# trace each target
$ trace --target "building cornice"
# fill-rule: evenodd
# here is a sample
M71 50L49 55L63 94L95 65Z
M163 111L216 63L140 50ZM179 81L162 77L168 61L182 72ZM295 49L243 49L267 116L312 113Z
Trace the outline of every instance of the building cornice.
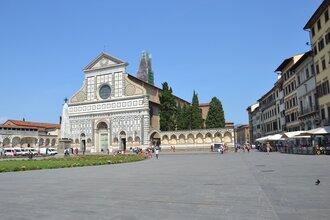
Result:
M330 0L324 0L322 3L317 9L311 17L306 24L303 29L306 30L311 29L311 28L317 21L323 13L325 10L330 4Z

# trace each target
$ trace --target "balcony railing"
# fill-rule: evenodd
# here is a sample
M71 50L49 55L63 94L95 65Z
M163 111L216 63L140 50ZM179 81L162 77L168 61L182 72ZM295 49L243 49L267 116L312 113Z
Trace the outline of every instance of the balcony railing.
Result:
M322 125L325 126L330 126L330 118L326 118L328 119L322 119Z
M305 116L305 115L317 112L319 111L319 107L317 106L312 106L310 107L301 109L299 112L299 117Z

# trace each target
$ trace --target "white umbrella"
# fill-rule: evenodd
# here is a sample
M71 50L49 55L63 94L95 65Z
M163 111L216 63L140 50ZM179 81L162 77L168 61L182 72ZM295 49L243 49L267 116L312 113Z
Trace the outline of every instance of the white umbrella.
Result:
M256 141L261 142L273 141L284 140L282 137L282 134L274 134L276 135L271 135L256 139Z
M321 127L309 130L302 133L300 134L303 135L317 135L330 134L330 126L324 126L326 127Z
M284 138L282 138L282 134L274 134L276 135L272 135L268 137L268 140L271 141L284 140Z
M291 132L286 132L280 137L285 139L300 138L310 138L310 135L302 135L302 133L306 132L304 131L295 131Z
M262 137L255 140L257 141L260 142L268 141L266 140L268 136L264 136L266 137Z

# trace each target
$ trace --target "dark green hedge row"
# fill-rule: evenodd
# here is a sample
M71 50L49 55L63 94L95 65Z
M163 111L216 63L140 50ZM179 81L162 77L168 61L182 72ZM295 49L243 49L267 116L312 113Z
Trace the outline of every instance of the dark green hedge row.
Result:
M12 160L0 161L0 172L24 171L27 170L50 169L74 167L91 166L111 164L123 163L139 161L146 159L144 156L132 155L119 155L115 156L109 155L89 155L87 156L80 156L60 158L50 158L27 160Z

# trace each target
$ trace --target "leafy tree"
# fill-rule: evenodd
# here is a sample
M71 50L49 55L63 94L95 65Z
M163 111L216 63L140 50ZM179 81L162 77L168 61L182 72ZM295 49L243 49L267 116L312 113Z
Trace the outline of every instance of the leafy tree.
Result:
M206 128L220 128L225 127L225 118L223 108L221 102L217 97L213 97L209 105L209 109L206 120Z
M193 95L191 110L191 129L199 129L203 127L202 113L199 107L198 95L197 95L195 91L194 90Z
M168 86L167 82L163 82L165 83L162 83L162 95L159 96L160 102L160 130L163 131L172 131L176 129L176 104L175 99L172 93L172 89Z

